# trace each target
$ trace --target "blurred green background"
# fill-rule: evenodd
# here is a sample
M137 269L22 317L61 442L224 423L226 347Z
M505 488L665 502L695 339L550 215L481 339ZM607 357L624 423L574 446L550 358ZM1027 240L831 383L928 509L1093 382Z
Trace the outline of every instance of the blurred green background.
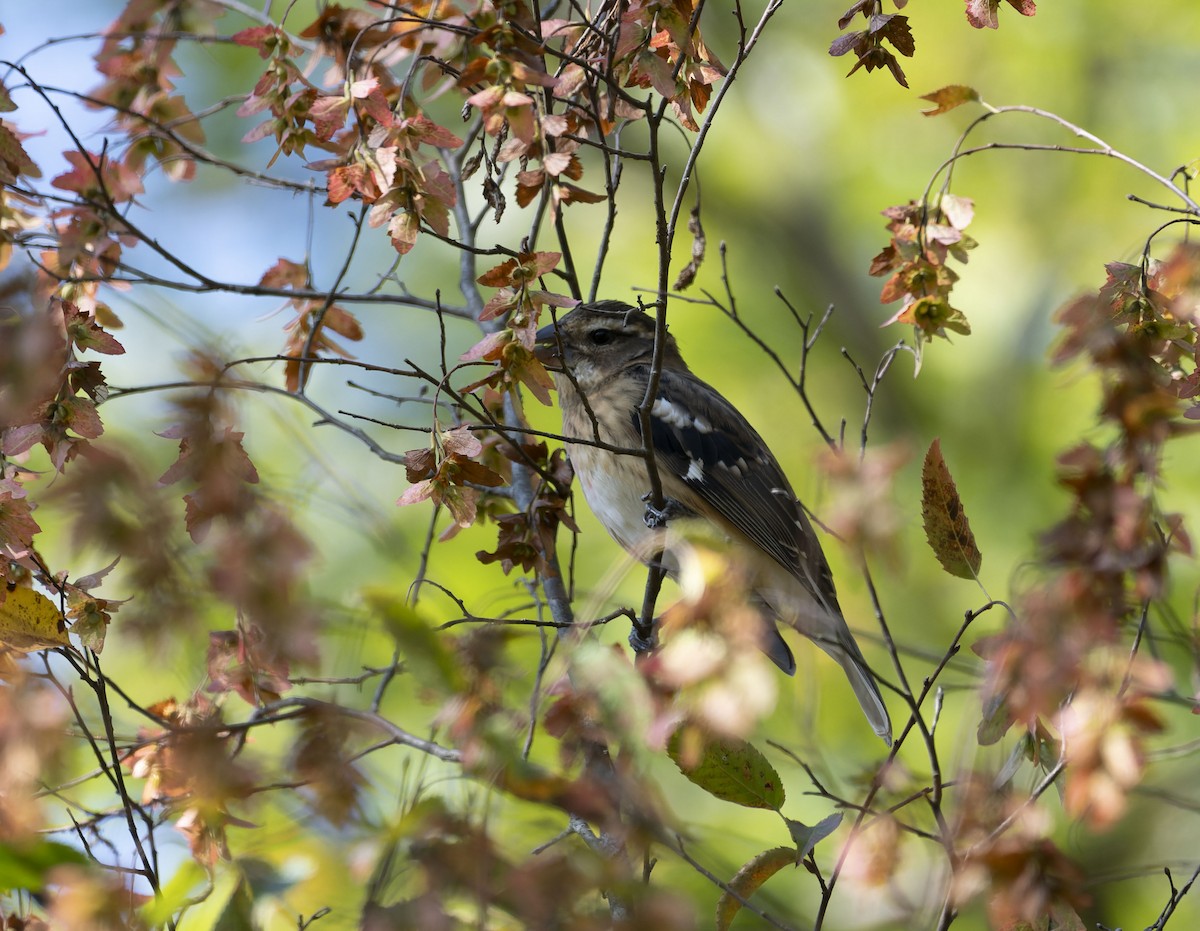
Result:
M918 95L952 83L971 85L991 104L1023 103L1054 111L1164 174L1200 154L1200 7L1190 1L1056 0L1027 20L1005 5L996 31L970 29L960 2L909 5L917 56L903 60L911 91L881 72L843 77L851 61L827 57L842 7L826 3L785 3L727 99L698 170L710 255L691 291L722 291L716 244L726 244L729 279L743 315L794 365L800 339L774 289L807 314L837 308L810 361L810 395L831 431L843 421L852 444L862 422L864 393L841 348L868 370L906 331L879 327L891 314L866 266L888 239L880 209L918 197L977 107L926 119ZM883 604L915 682L931 670L967 610L1013 594L1036 568L1036 536L1060 517L1067 498L1053 486L1053 457L1083 438L1092 438L1096 387L1086 371L1048 368L1054 310L1073 295L1102 284L1104 262L1134 260L1147 234L1166 217L1125 199L1130 192L1162 203L1168 196L1148 179L1112 159L1039 152L990 152L960 163L952 190L976 201L975 249L955 295L974 333L929 347L918 379L908 356L898 358L877 400L870 444L902 444L911 455L896 484L896 505L906 521L898 558L874 566ZM243 399L248 449L272 492L290 503L320 550L310 585L331 623L320 674L344 674L389 660L391 641L361 609L358 592L368 585L407 589L428 522L428 510L392 506L405 487L404 474L286 400L255 395ZM240 182L225 172L204 167L190 186L152 178L142 199L141 225L213 276L252 284L279 257L301 260L310 243L318 286L330 285L350 246L349 210ZM1055 837L1084 864L1097 905L1084 917L1112 928L1150 925L1167 898L1163 864L1182 870L1197 857L1195 765L1188 755L1152 765L1146 785L1180 800L1135 798L1127 821L1102 837L1060 820ZM173 380L188 347L213 344L228 358L277 352L285 319L268 300L143 290L109 298L128 326L120 335L129 355L104 361L110 382L123 386ZM670 322L693 368L736 402L775 449L801 497L820 515L827 491L812 462L823 446L800 404L757 349L710 308L675 303ZM372 863L372 845L353 830L312 835L309 816L294 801L255 806L258 830L233 833L234 853L267 858L302 883L261 913L271 927L294 926L294 913L335 906L320 928L352 928L357 885ZM848 791L881 753L833 665L799 643L799 669L764 732L808 761L831 789ZM726 878L758 850L788 842L779 819L715 801L687 783L667 761L660 782L701 863ZM984 554L980 588L943 574L924 543L920 517L920 457L938 436ZM847 884L838 895L829 928L914 927L891 919L905 899L936 915L937 854L910 839L894 893ZM628 299L657 279L646 182L629 166L602 296ZM428 574L456 590L478 614L503 611L528 599L522 578L478 571L472 554L493 544L494 529L482 526L434 550ZM47 0L4 10L0 54L11 60L53 36L95 33L119 12L120 2ZM246 48L195 44L180 51L181 89L195 111L253 85L262 63ZM359 307L369 339L352 350L367 363L436 359L437 321L418 310ZM530 811L431 767L423 779L501 825L514 854L522 854L560 831L559 819ZM576 584L616 605L640 600L642 572L612 577L621 555L582 506ZM204 633L187 630L135 681L134 698L147 703L197 688L203 673ZM998 767L1010 747L976 747L977 697L951 691L938 732L947 767ZM95 39L44 46L23 61L36 79L83 92L99 82L89 70ZM458 301L456 259L425 236L395 273L413 293ZM103 409L110 436L142 444L166 468L176 444L144 437L163 426L162 397L150 395ZM325 404L393 422L423 423L425 408L395 405L347 387L345 372L318 370L311 392ZM387 821L424 764L396 749L370 758L372 820ZM836 545L826 545L845 608L874 665L886 666L862 580ZM1162 482L1162 497L1196 526L1200 497L1197 442L1177 442ZM255 123L227 111L206 122L210 148L219 156L264 170L274 144L238 141ZM777 876L760 893L764 907L803 927L815 911L814 883L802 872ZM26 145L50 177L67 142L28 93L16 95L18 126L48 131ZM1068 134L1027 115L995 119L977 140L1077 144ZM370 288L395 258L382 231L367 231L346 279L352 288ZM830 812L799 769L776 755L789 795L786 814L813 823ZM692 869L664 855L655 880L692 896L704 926L715 893ZM579 205L566 211L578 263L585 269L602 221L600 206ZM394 689L389 712L419 733L428 727L431 707L404 681ZM730 5L723 0L705 9L704 36L724 62L732 60ZM104 656L116 678L144 667L140 644L125 642L118 621ZM512 202L499 229L485 224L479 241L516 247L529 221ZM1193 563L1175 566L1173 609L1189 619L1198 578ZM1175 709L1159 742L1164 751L1196 737L1195 717ZM68 103L65 113L85 126L84 143L99 148L104 121ZM971 687L979 669L969 651L953 664L944 684ZM394 452L423 444L420 435L371 429ZM430 618L450 617L454 607L430 590L420 604ZM288 14L293 33L315 18L314 3L300 2ZM296 161L280 160L274 173L319 182ZM393 380L365 374L354 379L377 390L404 393ZM1196 926L1200 911L1189 902L1174 919L1179 928ZM478 338L463 325L449 334L457 352ZM923 773L924 755L915 746L900 759ZM231 13L216 28L235 32L250 21ZM977 905L955 927L985 927ZM687 260L691 240L680 230L676 268ZM535 424L554 430L555 411L534 411ZM254 373L282 384L282 373L259 366ZM627 632L613 624L603 636L620 643ZM38 512L52 545L55 518ZM988 615L968 642L999 623ZM233 626L214 608L213 628ZM583 185L601 187L593 165ZM208 920L202 907L183 926ZM820 855L832 863L837 838Z

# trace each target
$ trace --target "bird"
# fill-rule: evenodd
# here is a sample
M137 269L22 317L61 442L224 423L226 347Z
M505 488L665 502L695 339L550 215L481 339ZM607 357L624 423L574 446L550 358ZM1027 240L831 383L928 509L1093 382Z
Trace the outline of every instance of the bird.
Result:
M885 703L839 606L831 571L810 520L766 442L732 403L689 369L672 334L666 335L658 384L649 415L654 458L666 504L664 515L646 506L651 486L645 457L630 451L644 448L640 410L652 375L656 322L652 314L621 301L601 300L580 304L536 332L535 353L551 373L559 396L566 450L589 507L615 542L644 562L652 558L655 517L692 517L707 520L723 535L750 569L751 598L767 616L759 646L785 674L795 675L796 662L777 625L790 626L810 638L840 665L873 731L891 745L891 723ZM666 553L662 562L670 577L678 568Z

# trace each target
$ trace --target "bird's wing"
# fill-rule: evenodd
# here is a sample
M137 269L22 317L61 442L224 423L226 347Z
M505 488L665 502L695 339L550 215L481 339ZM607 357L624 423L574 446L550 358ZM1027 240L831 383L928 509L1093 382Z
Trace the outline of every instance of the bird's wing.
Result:
M815 597L835 614L840 614L831 573L818 541L783 472L760 436L733 405L707 384L688 372L663 371L650 420L656 459L661 475L672 475L696 495L702 503L745 536L795 578ZM641 437L640 422L635 411L632 420Z

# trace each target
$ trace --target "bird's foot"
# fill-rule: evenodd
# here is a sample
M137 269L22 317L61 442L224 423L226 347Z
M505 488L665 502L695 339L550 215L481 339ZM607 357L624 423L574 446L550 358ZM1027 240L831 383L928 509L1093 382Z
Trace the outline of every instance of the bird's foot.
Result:
M656 630L656 625L651 626L648 630L642 631L636 623L629 636L628 640L636 655L646 654L655 650L658 646Z
M663 508L656 508L650 501L651 494L647 493L641 497L645 504L644 521L647 527L655 530L665 528L670 520L688 515L689 511L682 503L675 499L668 497L664 498Z

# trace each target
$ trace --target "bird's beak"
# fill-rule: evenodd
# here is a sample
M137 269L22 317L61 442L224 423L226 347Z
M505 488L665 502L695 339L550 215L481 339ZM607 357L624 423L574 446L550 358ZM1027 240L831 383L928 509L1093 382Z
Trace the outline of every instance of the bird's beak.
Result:
M561 362L561 356L559 352L559 345L555 323L550 323L538 330L535 337L534 356L545 365L558 367Z

